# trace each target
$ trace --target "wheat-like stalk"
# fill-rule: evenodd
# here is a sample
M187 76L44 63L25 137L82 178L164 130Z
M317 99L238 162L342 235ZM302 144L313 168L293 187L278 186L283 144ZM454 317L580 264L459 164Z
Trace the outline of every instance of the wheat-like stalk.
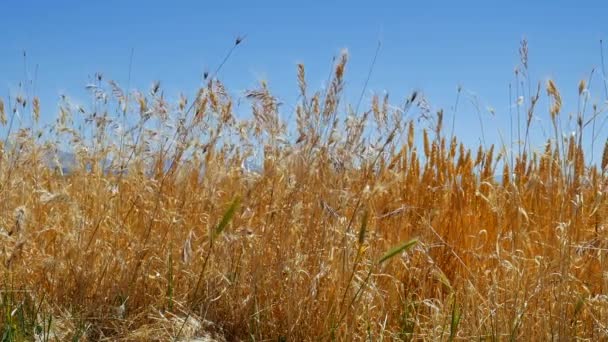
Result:
M284 105L265 81L236 99L216 74L207 74L193 98L182 95L172 102L158 81L147 91L128 91L98 75L86 89L91 92L92 106L75 105L66 95L60 102L57 120L48 127L45 105L34 95L0 100L0 124L7 125L6 115L31 110L36 131L22 124L8 129L0 147L0 221L5 269L0 322L5 334L34 340L45 333L59 340L182 340L212 336L219 340L440 340L444 339L601 340L608 338L603 325L608 313L602 294L606 292L606 200L607 140L599 166L586 159L587 120L577 122L577 136L563 136L560 114L566 107L553 80L546 85L555 137L537 149L528 138L542 93L531 88L527 104L524 149L515 155L509 148L520 141L470 146L455 132L445 132L443 110L436 111L415 91L399 106L391 106L388 95L372 97L359 108L347 105L346 74L348 55L339 55L323 90L308 89L304 64L297 64L297 101ZM520 74L527 78L528 44L522 42ZM601 117L603 108L597 106L591 120ZM578 90L581 97L589 84L582 81ZM419 110L422 115L413 119L412 110ZM251 116L241 115L249 107Z

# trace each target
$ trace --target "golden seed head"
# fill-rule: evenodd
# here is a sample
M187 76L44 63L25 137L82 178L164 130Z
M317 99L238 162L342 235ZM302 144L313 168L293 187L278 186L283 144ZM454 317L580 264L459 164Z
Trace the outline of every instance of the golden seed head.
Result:
M549 79L547 83L547 94L553 98L553 103L550 109L550 112L552 120L556 120L555 119L557 115L560 111L561 110L562 102L561 96L553 80Z
M2 99L0 99L0 124L5 125L7 124L7 118L6 116L4 103Z
M603 151L601 165L602 171L606 171L606 169L608 166L608 138L605 143L604 149Z
M40 106L39 99L38 97L34 97L33 102L33 109L34 119L37 124L39 122L40 114Z
M586 83L584 79L582 79L579 84L578 91L580 96L581 94L582 96L582 94L586 88Z
M301 95L306 97L306 88L307 88L305 76L305 68L303 64L299 63L297 66L297 73L298 83Z

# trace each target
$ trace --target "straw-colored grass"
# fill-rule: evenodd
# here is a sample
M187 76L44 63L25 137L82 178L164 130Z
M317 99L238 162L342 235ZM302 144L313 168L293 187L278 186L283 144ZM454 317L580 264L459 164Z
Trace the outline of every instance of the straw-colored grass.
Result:
M583 118L578 137L561 138L561 95L552 80L545 87L552 104L548 113L534 113L552 123L556 134L539 154L530 148L527 136L535 101L526 102L523 144L516 146L465 146L443 129L444 113L426 114L422 122L410 119L422 96L414 92L398 107L389 106L389 98L374 98L369 108L357 112L340 102L348 56L339 57L327 90L314 92L307 88L304 65L297 66L300 97L293 126L285 121L279 102L266 84L245 94L252 104L250 119L236 118L233 100L212 74L194 98L168 104L158 83L146 92L130 92L100 77L89 88L95 99L88 109L74 106L65 98L55 124L39 128L40 104L37 98L6 99L0 104L2 123L9 133L0 150L0 234L3 256L0 326L6 340L279 340L539 340L608 339L608 206L605 150L600 168L586 163L582 149L588 141L576 139L591 127ZM61 165L67 152L75 157L73 163ZM16 127L15 115L32 125ZM594 106L593 120L606 112Z

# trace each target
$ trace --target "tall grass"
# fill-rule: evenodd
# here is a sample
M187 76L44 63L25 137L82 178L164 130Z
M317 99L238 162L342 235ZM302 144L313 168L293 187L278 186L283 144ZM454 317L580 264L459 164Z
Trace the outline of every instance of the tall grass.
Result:
M89 108L74 106L66 97L60 104L58 119L50 126L8 127L16 116L29 116L35 124L41 115L38 98L17 97L0 101L1 122L9 132L0 149L0 222L4 261L0 324L6 340L183 340L206 336L220 340L404 340L608 339L607 178L608 150L599 166L585 162L583 134L607 109L596 105L590 122L580 112L579 135L562 137L560 92L552 80L543 86L552 104L548 113L536 114L535 101L545 93L531 86L524 120L517 120L520 146L464 146L450 128L446 135L442 110L421 122L405 118L421 103L421 95L413 92L400 106L391 106L388 97L374 97L368 109L356 110L341 103L347 59L344 53L337 61L326 91L309 90L303 64L297 67L299 91L294 135L279 113L279 102L265 82L245 95L251 102L251 118L235 118L233 99L220 81L211 75L193 100L183 97L173 104L164 97L160 83L143 92L122 89L116 82L106 82L100 74L88 88L94 98ZM539 153L530 148L529 135L532 115L544 115L555 133ZM68 168L62 155L74 155Z

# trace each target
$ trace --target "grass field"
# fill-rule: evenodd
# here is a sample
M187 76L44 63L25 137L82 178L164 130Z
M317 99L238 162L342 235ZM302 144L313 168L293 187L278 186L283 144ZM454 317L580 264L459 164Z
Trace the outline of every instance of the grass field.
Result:
M300 97L290 126L279 113L279 104L265 83L246 94L252 105L249 119L235 116L233 100L218 79L210 74L195 98L168 103L159 84L140 92L129 91L100 77L88 87L94 99L87 109L62 101L56 122L49 126L39 124L40 104L34 93L0 101L1 121L8 133L0 149L0 238L3 250L0 323L4 340L214 340L287 341L318 340L604 340L608 338L607 186L608 147L600 163L587 163L583 150L592 143L600 150L604 142L596 142L596 125L606 114L606 105L589 105L569 119L562 111L561 93L552 80L530 88L532 96L521 104L517 141L495 146L464 146L453 133L451 117L441 111L416 117L421 95L415 92L392 104L387 97L375 97L367 107L340 103L348 55L339 56L327 89L316 91L308 88L303 64L296 68ZM531 146L529 133L533 115L543 117L555 135L542 146ZM547 98L551 106L546 114L535 106L540 97ZM576 135L561 135L568 120L572 120ZM580 102L587 102L585 81L579 85ZM69 169L62 164L61 154L74 156ZM17 125L16 116L32 125ZM528 67L522 54L522 70Z

